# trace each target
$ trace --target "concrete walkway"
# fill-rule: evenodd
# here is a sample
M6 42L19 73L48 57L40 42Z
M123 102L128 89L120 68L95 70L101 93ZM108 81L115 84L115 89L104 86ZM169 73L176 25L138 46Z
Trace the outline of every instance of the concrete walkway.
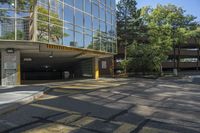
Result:
M0 86L0 115L10 111L14 110L22 105L29 103L33 101L44 94L44 92L48 90L49 89L45 86L26 86L8 87L4 87Z
M58 88L54 91L61 92L67 88L69 92L70 89L72 94L73 93L80 90L87 91L105 88L114 87L121 85L120 81L124 81L126 79L118 79L119 82L112 82L117 80L116 79L112 79L108 78L109 79L101 79L97 80L89 79L80 80L66 81L59 81L51 82L36 84L37 83L33 81L34 84L30 84L31 82L31 80L29 84L30 85L25 85L14 87L4 87L0 86L0 115L14 110L25 104L29 103L35 100L41 96L44 95L45 92L52 88Z

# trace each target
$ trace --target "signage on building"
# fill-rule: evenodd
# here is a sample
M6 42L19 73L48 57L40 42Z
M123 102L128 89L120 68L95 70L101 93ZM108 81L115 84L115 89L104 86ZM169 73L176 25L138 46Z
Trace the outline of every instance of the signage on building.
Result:
M107 69L107 62L106 61L102 61L102 69Z
M17 69L17 67L16 62L5 62L4 65L4 69Z

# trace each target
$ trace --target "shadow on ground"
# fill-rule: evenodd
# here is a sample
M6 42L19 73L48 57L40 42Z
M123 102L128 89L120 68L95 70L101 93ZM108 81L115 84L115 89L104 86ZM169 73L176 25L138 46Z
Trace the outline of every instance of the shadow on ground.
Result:
M199 86L185 83L181 84L174 81L165 80L137 79L130 79L125 85L108 89L91 90L87 90L67 88L55 88L37 101L21 108L14 112L1 116L0 120L0 124L4 124L4 129L0 131L7 133L8 132L18 133L19 132L29 132L34 133L39 132L43 133L48 132L85 133L131 133L174 133L199 133L200 129L200 118L199 114L200 110L200 93ZM1 121L7 121L4 123Z

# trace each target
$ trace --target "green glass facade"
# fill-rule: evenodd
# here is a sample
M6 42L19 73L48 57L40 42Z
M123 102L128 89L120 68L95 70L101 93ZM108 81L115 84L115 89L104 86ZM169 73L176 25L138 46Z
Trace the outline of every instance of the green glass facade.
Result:
M36 0L0 0L0 40L23 40L36 41L67 46L88 49L93 49L95 50L116 53L116 27L115 4L115 0Z

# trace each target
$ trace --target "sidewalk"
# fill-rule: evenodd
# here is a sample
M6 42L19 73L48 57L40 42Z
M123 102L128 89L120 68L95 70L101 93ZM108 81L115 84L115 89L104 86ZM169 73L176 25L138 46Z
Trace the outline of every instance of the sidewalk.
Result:
M26 104L33 101L37 98L43 95L46 90L47 92L48 88L44 86L33 86L29 85L31 86L24 86L8 87L4 87L0 86L0 115L5 113L16 109L22 105Z

